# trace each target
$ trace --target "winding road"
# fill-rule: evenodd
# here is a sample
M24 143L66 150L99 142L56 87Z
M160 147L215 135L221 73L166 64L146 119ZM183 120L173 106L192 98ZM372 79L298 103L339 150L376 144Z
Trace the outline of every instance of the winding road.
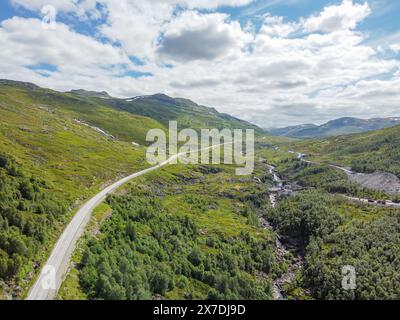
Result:
M388 207L400 208L400 203L396 203L391 200L376 200L354 197L349 196L345 195L341 195L344 197L349 200L361 203L375 206ZM305 159L306 155L298 152L292 151L291 150L287 153L296 154L298 159L303 162L306 163L316 165L321 165L321 163L310 161ZM325 164L328 166L342 171L346 173L348 176L356 174L355 172L347 168L342 167L337 165L329 164Z
M60 237L52 251L38 278L28 293L27 300L50 300L54 299L62 283L64 276L67 272L70 260L78 240L83 235L86 226L90 220L92 212L108 195L126 183L133 179L166 166L180 157L187 153L183 152L170 157L169 159L157 165L133 174L122 179L109 186L97 194L82 206L75 215ZM195 152L209 150L226 144L220 144L197 150Z

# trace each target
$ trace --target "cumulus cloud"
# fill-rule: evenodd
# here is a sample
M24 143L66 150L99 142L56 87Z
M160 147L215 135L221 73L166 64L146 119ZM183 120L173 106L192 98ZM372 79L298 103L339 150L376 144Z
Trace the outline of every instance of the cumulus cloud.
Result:
M285 23L283 17L273 16L272 16L268 14L264 17L260 33L265 34L271 36L282 37L286 37L299 29L300 25L299 23Z
M18 80L25 79L46 86L50 84L55 88L63 89L69 86L76 87L81 80L83 85L95 79L116 76L120 68L128 69L133 66L128 56L120 49L100 42L90 37L79 34L73 31L66 25L58 23L55 30L44 30L40 19L26 19L18 17L3 21L0 25L0 45L2 49L0 53L0 69L3 77ZM40 69L48 69L52 70L46 70L44 78ZM94 82L92 87L98 86Z
M16 59L27 64L44 63L55 64L67 68L73 66L85 67L114 65L117 64L128 63L129 59L123 51L108 44L102 43L88 36L82 35L72 31L66 24L58 23L55 30L45 30L42 26L41 20L35 19L26 19L17 17L1 22L1 36L0 40L3 42L1 54L9 59ZM101 59L93 59L101 56Z
M252 39L251 35L245 33L241 28L239 22L227 22L228 16L224 14L202 14L192 11L185 12L165 26L165 32L163 36L163 40L157 52L176 61L212 60L231 51L236 49L240 50Z
M232 1L224 0L154 0L150 1L136 0L99 0L107 9L107 23L101 27L101 32L112 40L121 44L129 54L138 56L144 59L149 60L157 58L154 54L158 49L159 36L164 31L167 37L163 47L159 50L167 55L175 56L174 46L184 45L185 41L189 45L196 46L192 51L205 50L197 44L202 41L211 42L218 40L232 42L230 38L234 28L233 24L229 25L224 23L226 16L218 14L207 14L201 15L194 11L185 11L177 17L174 15L178 6L191 9L214 9L222 5L231 6L238 6L247 4L253 0L236 0ZM196 43L188 43L190 32L197 33L191 38L204 37ZM208 54L212 57L220 52L201 52L198 58ZM200 32L208 27L212 33L207 37ZM181 55L185 59L190 59L191 53ZM181 37L177 36L178 27L182 33ZM212 24L217 24L217 30Z
M121 44L129 55L137 56L143 59L152 59L160 32L163 25L171 19L175 8L167 1L122 1L104 0L103 2L107 9L108 14L107 23L100 27L100 32L114 42Z
M357 24L370 14L371 10L367 2L363 4L356 4L351 0L345 0L339 5L334 5L326 7L320 14L310 17L303 22L304 28L307 32L319 31L326 32L333 32L343 30L353 29L356 28Z
M74 15L92 17L93 3L100 3L105 13L104 23L97 27L96 36L82 35L65 24L58 23L56 30L44 30L39 19L11 18L0 23L0 70L2 77L35 82L41 85L61 90L80 88L109 91L112 95L123 97L159 92L192 99L197 102L251 121L263 127L281 126L306 122L321 122L342 116L367 116L396 115L400 100L400 63L396 56L400 38L393 36L384 40L385 47L377 50L375 45L368 44L366 34L357 29L358 24L371 12L369 5L345 0L340 4L327 6L320 13L290 21L270 14L264 16L259 27L252 24L242 24L215 9L220 5L247 5L251 0L154 0L150 1L136 0L110 0L86 1L87 8L80 7L85 1L53 0L59 9ZM31 6L30 10L39 10L43 1L13 0L20 5ZM142 73L148 75L140 78L131 75ZM99 35L103 41L96 40Z

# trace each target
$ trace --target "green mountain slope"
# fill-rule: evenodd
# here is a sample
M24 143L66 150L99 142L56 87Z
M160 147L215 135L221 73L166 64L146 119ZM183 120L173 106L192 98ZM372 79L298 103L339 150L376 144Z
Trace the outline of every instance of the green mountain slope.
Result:
M318 126L311 124L287 127L285 128L271 129L268 131L274 135L281 136L304 139L305 138L309 138L328 137L349 134L367 132L392 127L400 124L400 118L386 118L366 119L368 120L347 117L329 121L328 123Z
M150 128L163 126L154 120L117 111L106 106L97 105L87 101L68 95L22 83L3 83L0 86L0 150L12 156L19 162L27 166L32 173L45 179L49 182L53 183L55 188L61 192L76 194L85 194L85 190L91 189L95 185L99 185L107 181L114 180L116 176L129 173L143 166L144 148L132 146L132 141L144 142L146 133Z
M266 130L275 136L279 136L290 137L295 138L299 136L302 136L302 132L307 130L314 129L318 128L318 126L313 124L301 124L303 125L290 126L282 128L276 128L268 129Z
M146 106L149 116L138 114L133 110L116 106L120 104L132 106L129 102L112 98L103 93L76 91L69 93L62 93L42 88L30 83L0 80L0 257L0 298L22 297L39 266L46 258L49 251L77 207L86 199L118 178L148 166L145 160L145 140L148 130L155 128L165 129L170 115L172 120L177 120L187 126L193 124L195 128L206 127L257 128L235 118L181 99L174 99L175 106L171 108L162 101L152 98L141 106Z
M302 150L306 153L308 153L311 158L332 163L336 163L350 167L357 172L370 173L374 172L378 170L392 173L400 177L400 125L394 127L366 133L343 136L332 138L317 140L297 142L294 146L298 150Z
M80 189L87 189L97 182L108 181L119 174L132 171L145 154L145 150L136 144L146 144L145 138L148 130L155 128L167 129L164 125L170 120L178 120L181 126L193 125L193 128L252 128L259 130L256 126L209 108L203 107L184 99L174 99L161 95L138 98L136 103L109 97L106 93L99 93L77 90L70 93L62 93L42 88L30 83L0 80L0 150L28 166L31 172L55 184L58 190L74 191L77 182ZM147 114L153 118L134 113Z
M127 111L132 113L141 115L155 119L163 124L167 126L169 121L177 120L179 128L191 128L195 129L210 128L225 129L223 128L240 129L254 129L258 132L263 132L260 128L245 121L238 119L227 114L220 113L214 109L199 105L187 99L175 98L160 94L138 97L124 100L118 99L102 99L105 103L119 110Z
M35 266L40 265L77 206L85 199L119 177L146 167L144 147L133 146L131 142L144 140L147 123L162 126L153 120L117 111L111 108L82 103L74 97L39 88L30 84L20 83L0 82L0 258L0 298L22 297L32 277ZM101 125L109 134L97 130L93 125ZM120 125L128 132L122 132L115 119L120 120ZM127 140L111 138L110 134ZM90 126L82 121L89 122Z

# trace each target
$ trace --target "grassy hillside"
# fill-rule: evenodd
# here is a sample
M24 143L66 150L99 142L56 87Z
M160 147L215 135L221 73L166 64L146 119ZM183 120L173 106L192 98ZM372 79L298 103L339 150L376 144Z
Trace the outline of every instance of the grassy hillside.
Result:
M132 172L144 165L144 148L134 148L130 143L110 138L88 126L78 123L75 119L91 120L92 113L85 111L85 106L76 101L72 104L69 97L59 94L40 89L28 90L24 87L14 86L0 86L0 150L4 153L9 154L22 164L34 175L45 179L58 192L71 201L88 194L97 189L101 184L112 181L118 176ZM111 127L111 120L106 120L112 110L97 108L95 117L102 118L99 122L103 121L104 128L112 134L117 135ZM134 140L139 140L139 136L132 129L131 134ZM131 115L127 114L125 120L127 124L131 119ZM74 108L79 111L69 111Z
M80 120L93 126L100 128L120 140L128 142L135 142L141 144L145 144L146 135L149 129L156 128L166 129L165 127L157 121L150 118L114 109L95 99L77 96L73 94L66 94L55 92L50 90L40 89L25 92L27 96L34 104L49 106L64 115Z
M350 167L357 172L371 173L378 170L392 173L400 177L400 126L367 133L343 136L333 138L299 142L295 143L292 147L309 155L309 157L316 160L339 164Z
M123 175L134 172L147 165L144 159L145 151L144 147L134 147L130 141L139 141L144 135L146 123L160 125L154 121L116 111L111 108L82 103L74 97L39 88L29 84L1 82L0 87L0 152L4 159L1 172L0 201L1 206L0 213L0 280L7 280L7 284L2 284L5 296L22 294L27 284L26 280L36 264L42 262L76 206L103 187ZM102 129L121 139L114 139L94 129L94 125L101 125ZM76 119L90 123L92 127L77 122ZM116 119L120 120L120 126L112 122ZM63 211L57 210L58 206L66 209Z
M220 113L214 109L199 105L189 100L177 98L172 98L161 94L157 94L152 96L145 96L126 100L114 99L106 99L104 102L117 109L141 115L155 119L163 124L167 126L169 121L177 120L179 128L191 128L195 129L210 128L225 129L223 128L238 129L243 129L248 128L255 129L257 132L262 133L261 129L254 125L226 114Z
M0 286L5 290L0 293L0 297L21 297L35 273L36 268L44 261L53 244L79 204L105 186L118 178L148 166L145 160L145 137L148 130L154 128L166 128L158 120L160 114L157 110L165 110L165 105L161 106L155 101L150 102L153 111L149 113L154 119L117 108L106 103L109 97L100 98L78 93L63 93L41 88L29 83L0 80L0 151L4 159L2 163L0 193ZM180 99L176 119L201 127L247 127L246 123L215 111ZM227 218L231 219L230 214L226 211Z

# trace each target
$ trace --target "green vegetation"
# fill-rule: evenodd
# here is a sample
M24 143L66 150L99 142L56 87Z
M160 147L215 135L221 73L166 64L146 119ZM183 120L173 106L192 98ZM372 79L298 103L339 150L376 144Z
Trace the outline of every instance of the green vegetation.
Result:
M270 271L271 253L263 250L263 245L244 233L240 238L229 242L220 236L209 237L204 244L198 239L199 231L196 225L191 219L178 217L165 213L156 199L125 196L109 200L113 208L118 207L113 218L104 228L110 227L104 240L91 242L82 260L83 268L80 276L83 287L90 298L113 299L149 299L158 294L164 296L175 289L185 291L185 298L195 298L196 292L191 292L190 281L199 281L211 288L208 292L208 297L232 299L238 298L251 299L263 299L269 297L269 285L258 285L250 274L254 270ZM200 245L206 245L218 253L202 252ZM149 229L144 234L138 232L142 228Z
M58 112L71 118L79 120L92 126L100 128L118 139L129 143L134 142L142 145L146 145L146 135L149 130L155 128L166 129L163 125L157 121L150 118L114 109L106 105L103 99L95 99L76 96L72 94L63 94L48 90L37 90L28 93L29 98L37 104L48 106Z
M226 129L224 128L239 129L255 129L256 132L263 133L258 127L249 123L226 114L219 113L214 109L199 105L190 100L178 98L172 98L162 94L156 94L156 95L140 97L131 101L116 99L102 100L109 105L119 110L127 111L131 113L153 118L167 126L169 121L177 120L180 129L185 128L200 129L209 128Z
M398 118L380 118L364 120L364 119L346 117L333 120L319 126L312 124L306 124L295 126L285 127L287 128L271 129L270 131L273 135L304 139L311 138L318 138L335 136L365 132L392 127L400 123Z
M111 216L112 210L106 203L102 203L94 210L89 223L86 229L85 235L78 241L77 247L72 257L71 262L72 265L66 278L63 282L58 294L58 299L71 300L87 300L88 298L81 288L79 282L79 271L76 267L81 261L88 242L92 237L96 237L99 233L102 224Z
M269 218L273 221L279 233L292 241L298 242L302 246L307 245L311 237L323 237L332 232L341 222L339 214L333 209L338 203L336 199L326 194L322 194L315 191L308 191L296 196L287 198L280 202L276 210L272 210Z
M145 144L145 136L148 130L154 128L166 128L158 120L162 118L163 110L176 110L180 116L171 118L182 122L184 126L191 125L198 127L247 127L247 123L205 107L201 107L182 99L176 99L176 108L165 105L163 101L153 100L146 107L149 117L137 114L132 109L125 112L113 104L118 99L106 99L73 93L63 93L40 88L32 84L0 80L0 149L18 168L23 167L25 180L31 181L33 188L39 190L37 184L43 183L42 195L36 195L34 200L27 200L18 205L24 219L17 227L31 229L31 222L26 226L25 216L30 222L31 210L35 214L35 218L46 216L42 233L36 232L33 236L40 238L40 245L25 238L24 230L20 230L22 239L29 244L26 254L22 256L21 266L10 279L16 279L25 291L29 279L35 276L34 267L42 264L52 245L70 217L72 212L80 203L117 178L139 170L148 166L144 160L145 148L132 143ZM15 182L15 187L10 187L11 182L4 180L5 189L17 188L20 194L11 190L12 198L6 197L7 205L2 210L9 220L20 219L20 215L10 208L11 213L6 210L12 201L32 192L30 185L26 185L26 191L22 182ZM219 228L229 227L232 235L237 231L233 226L236 221L229 210L225 209L221 213L224 218ZM5 273L11 273L8 266L13 250L2 253L2 264L5 260L7 265ZM61 216L53 217L52 205L58 205L66 210ZM204 199L193 199L189 197L178 201L193 201L192 206L202 207ZM248 217L241 218L255 226L258 219L249 211ZM213 224L209 218L202 217L204 223L208 219L209 226ZM197 172L200 177L208 172L204 169L203 173ZM82 297L77 290L76 297ZM174 202L172 196L168 201Z
M300 193L296 196L284 198L275 209L269 212L269 216L276 226L279 233L289 241L297 243L300 250L304 250L306 263L299 285L311 290L313 297L320 299L400 299L400 211L369 206L350 204L342 198L313 190ZM342 285L342 268L347 265L355 267L356 273L356 290L343 290Z
M342 194L360 198L375 199L389 199L390 196L381 191L373 190L365 188L354 182L350 181L345 173L338 169L324 165L311 164L303 162L298 159L291 159L287 158L279 162L279 171L287 178L289 182L297 182L303 187L321 189L333 194Z
M144 166L144 148L135 148L129 143L117 140L112 140L93 129L78 123L74 120L76 115L62 108L61 102L54 97L54 101L47 100L47 104L40 100L36 100L30 97L33 93L24 87L12 86L0 86L0 151L10 155L25 167L33 176L42 178L62 198L72 203L79 199L86 198L98 190L101 185L112 182L119 176L128 174ZM32 92L48 92L43 89L37 89ZM48 97L57 96L55 92ZM104 119L109 114L103 114ZM64 97L63 93L57 95ZM100 108L98 113L102 113Z
M308 288L312 297L319 299L398 299L400 290L400 229L399 210L351 203L337 193L366 198L387 199L388 195L363 188L349 181L342 171L323 165L307 165L286 152L290 149L302 151L319 162L343 164L361 172L385 171L400 175L399 127L366 134L303 142L257 135L257 157L265 158L275 166L288 183L297 183L310 190L280 198L276 209L269 208L267 188L273 184L267 168L258 162L253 177L236 177L232 166L170 166L134 180L96 209L85 235L81 240L74 255L71 270L59 293L60 299L270 299L272 281L286 272L294 257L283 258L276 254L275 232L260 227L259 216L265 211L284 241L293 245L305 256L305 266L290 285L289 297L307 296ZM144 160L145 148L132 143L145 144L145 134L149 128L164 128L169 120L178 120L181 127L248 128L247 123L186 100L157 95L129 101L119 100L96 94L60 93L29 84L0 81L0 280L2 297L21 297L75 208L84 200L117 178L147 166ZM341 289L342 269L346 265L354 266L357 273L357 287L355 291Z
M0 153L0 280L17 280L25 277L32 269L33 262L41 252L42 246L48 242L49 236L54 229L56 223L64 220L67 209L65 205L48 187L45 181L33 177L26 173L23 168L12 159Z
M112 216L102 225L100 235L87 234L85 243L81 248L84 253L78 266L64 284L69 288L75 286L74 292L80 291L92 299L149 299L155 296L162 296L168 299L270 299L270 280L280 272L275 260L273 235L259 226L258 212L267 199L262 187L249 179L239 179L234 176L234 169L228 167L204 166L196 167L171 166L134 181L119 195L109 197L107 202L113 210ZM65 290L60 293L60 298L66 298ZM77 272L79 279L79 285L74 281Z
M355 172L371 173L378 170L395 174L400 178L400 125L392 128L360 134L338 137L322 140L305 141L296 143L293 148L308 154L311 159L328 163L337 163L346 166L350 166Z
M343 228L339 228L323 240L315 239L309 244L306 258L308 266L305 271L305 275L308 286L312 287L314 296L321 299L389 299L398 300L400 296L400 213L396 211L372 221L353 221ZM340 286L343 276L341 272L344 265L350 265L356 269L356 290L343 290Z

